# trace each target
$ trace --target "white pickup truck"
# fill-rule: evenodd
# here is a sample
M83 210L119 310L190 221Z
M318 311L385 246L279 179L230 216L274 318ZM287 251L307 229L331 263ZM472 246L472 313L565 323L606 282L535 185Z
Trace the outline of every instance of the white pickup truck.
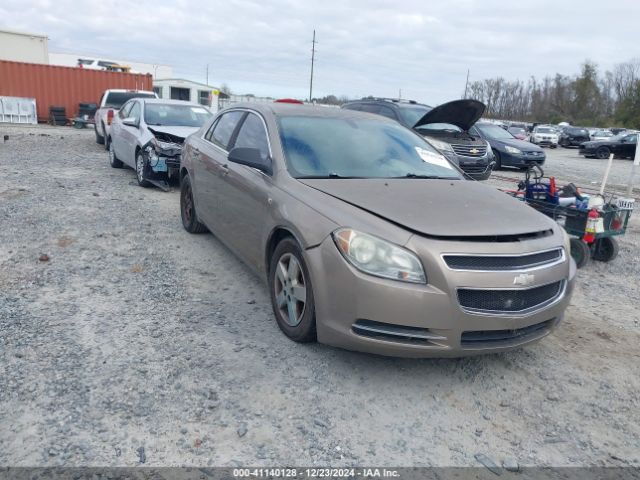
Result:
M94 118L95 122L94 126L96 139L96 143L100 144L104 144L106 149L108 149L108 142L104 141L109 137L109 131L112 119L122 105L132 98L142 97L149 98L158 98L155 92L151 91L138 90L110 89L104 92L101 98L96 112Z

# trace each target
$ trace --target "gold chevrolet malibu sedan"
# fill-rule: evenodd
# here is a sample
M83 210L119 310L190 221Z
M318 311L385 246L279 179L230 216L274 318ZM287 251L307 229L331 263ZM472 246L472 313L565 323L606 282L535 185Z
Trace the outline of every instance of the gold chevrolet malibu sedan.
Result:
M416 133L382 117L355 111L280 103L238 105L221 112L185 141L182 155L180 204L183 227L192 234L209 230L267 282L276 322L285 335L297 342L318 341L343 348L385 355L412 357L462 356L509 350L543 338L561 322L572 291L576 267L569 254L569 238L556 223L526 205L489 186L465 179L463 173Z

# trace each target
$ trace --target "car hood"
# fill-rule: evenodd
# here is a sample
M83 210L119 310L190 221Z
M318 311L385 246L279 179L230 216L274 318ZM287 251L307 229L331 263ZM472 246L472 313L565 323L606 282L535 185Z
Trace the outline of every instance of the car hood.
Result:
M481 117L484 112L486 107L483 103L476 100L465 99L450 102L440 105L432 109L423 116L413 127L414 128L433 123L447 123L455 125L467 132Z
M200 127L176 126L161 126L156 125L152 126L147 126L151 133L155 135L157 133L166 134L183 140L190 135L200 129Z
M495 189L475 182L462 180L391 179L300 179L301 183L416 233L437 237L486 237L527 234L553 229L556 223L525 204Z
M542 151L542 148L530 142L513 138L515 139L488 139L489 143L493 146L510 146L519 149L523 151Z

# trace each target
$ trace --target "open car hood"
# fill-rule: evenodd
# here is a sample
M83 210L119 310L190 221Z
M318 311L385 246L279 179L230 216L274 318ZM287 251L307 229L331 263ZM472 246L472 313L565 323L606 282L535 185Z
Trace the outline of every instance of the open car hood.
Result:
M150 132L160 140L167 142L172 142L182 144L186 138L193 133L199 130L200 127L176 126L147 126Z
M467 132L482 116L486 108L484 104L476 100L465 99L463 100L457 100L440 105L434 108L424 115L413 127L414 128L433 123L448 123L457 126Z
M429 236L462 238L530 235L555 228L555 223L523 202L519 201L496 189L475 182L462 180L380 179L299 179L303 184L336 198L411 231Z

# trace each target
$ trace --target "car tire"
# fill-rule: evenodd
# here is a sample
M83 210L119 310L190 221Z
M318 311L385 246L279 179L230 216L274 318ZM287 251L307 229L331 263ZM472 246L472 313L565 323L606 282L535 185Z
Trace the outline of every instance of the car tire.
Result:
M493 170L495 171L500 170L502 169L502 165L501 160L500 153L497 149L492 149L494 156L495 166L494 164Z
M112 142L111 142L110 138L107 138L105 143L107 144L108 153L109 157L109 162L112 168L122 168L123 166L123 162L118 159L113 148Z
M104 146L105 140L104 136L100 135L97 130L97 126L98 125L94 124L94 128L96 143Z
M108 138L106 135L106 129L104 123L105 122L101 122L103 135L105 139L109 139ZM108 150L108 146L106 140L104 144L105 146L105 150Z
M619 247L618 243L614 238L608 237L604 237L597 240L594 245L593 248L592 258L597 261L605 262L609 262L616 258L619 252Z
M153 185L146 179L148 167L140 149L136 154L135 162L135 166L136 178L139 186L144 188L148 188Z
M600 146L596 151L596 158L601 159L608 159L611 152L609 148L605 146Z
M589 261L591 255L591 251L589 245L581 239L576 237L570 237L570 253L572 257L576 263L577 268L581 268L585 266Z
M193 192L189 176L187 175L181 180L180 208L182 223L185 230L190 233L194 234L203 233L208 230L206 226L198 220L193 196Z
M269 287L272 305L278 326L285 335L294 341L302 343L314 342L317 338L316 330L315 307L311 278L300 247L294 239L286 236L276 247L270 260L269 275Z

